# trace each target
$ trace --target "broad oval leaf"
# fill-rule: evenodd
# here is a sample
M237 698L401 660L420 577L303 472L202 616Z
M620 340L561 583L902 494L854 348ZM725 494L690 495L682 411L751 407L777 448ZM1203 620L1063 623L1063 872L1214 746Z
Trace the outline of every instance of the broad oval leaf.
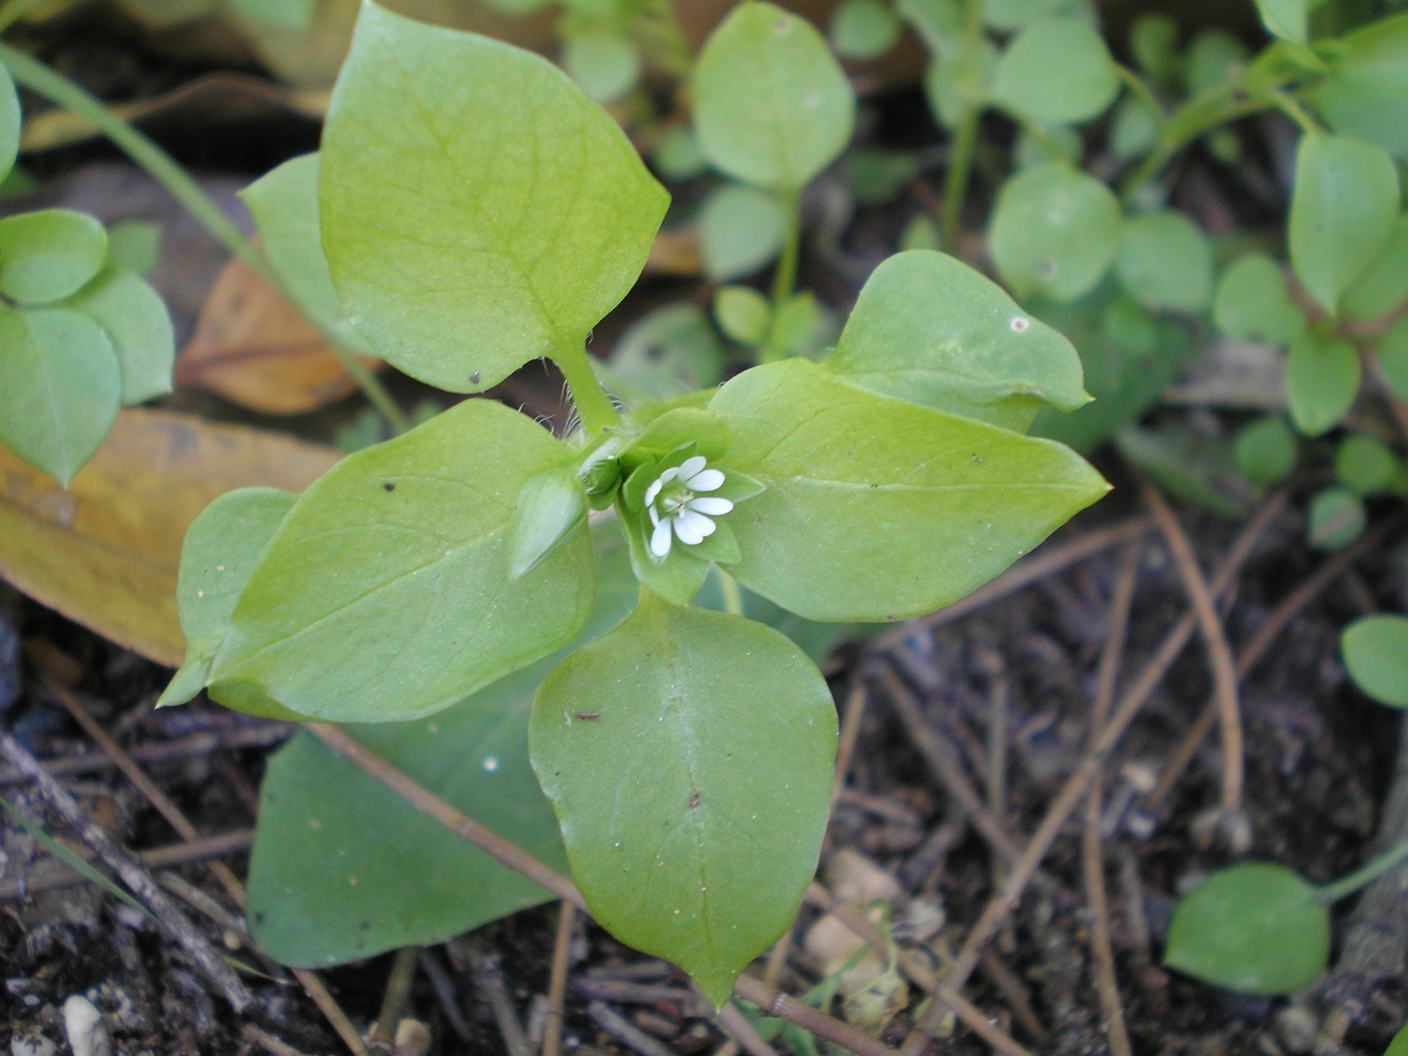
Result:
M999 192L989 234L992 256L1003 281L1022 299L1037 292L1058 301L1071 301L1092 290L1109 269L1118 248L1121 219L1119 203L1107 185L1060 162L1050 162L1029 168L1005 182Z
M1253 253L1237 258L1219 277L1213 309L1215 324L1226 336L1239 340L1262 340L1275 345L1287 345L1303 333L1306 326L1305 313L1290 294L1282 267L1265 254Z
M1295 181L1289 220L1290 258L1296 274L1311 294L1330 313L1338 312L1342 297L1374 263L1390 237L1399 212L1400 189L1397 171L1388 155L1377 145L1345 136L1308 133L1302 137L1296 156Z
M1293 343L1287 356L1286 381L1289 407L1293 421L1301 432L1309 436L1320 436L1338 423L1354 401L1360 387L1361 369L1359 354L1352 342L1344 340L1325 340L1307 332Z
M1408 301L1408 213L1399 217L1391 235L1376 261L1345 294L1342 304L1342 314L1356 320L1374 320L1386 315Z
M400 721L432 713L564 644L579 631L591 610L595 562L584 521L533 571L510 582L508 532L518 494L526 480L539 471L568 464L572 453L529 418L489 400L468 400L406 435L350 456L308 489L277 531L238 602L232 628L211 671L211 696L237 709L246 700L271 700L299 714L339 721Z
M1308 0L1256 0L1256 5L1262 22L1268 32L1277 37L1298 44L1305 44L1308 39Z
M172 372L175 353L173 325L164 301L148 282L133 272L109 268L63 305L87 315L106 332L119 362L122 380L122 404L136 404L172 391Z
M1114 62L1098 30L1086 22L1070 17L1052 16L1033 20L1008 44L997 65L992 93L994 103L1044 124L1068 124L1091 119L1105 110L1114 100L1119 88Z
M937 251L908 251L889 257L869 276L843 331L836 352L824 365L851 381L876 392L1020 431L1029 425L1043 402L1068 412L1090 402L1082 384L1082 367L1074 347L1063 335L1023 311L1001 288L964 263Z
M1336 449L1334 463L1336 477L1341 483L1360 496L1367 497L1394 490L1402 471L1400 461L1385 442L1369 434L1357 433L1345 438Z
M827 821L836 742L836 717L829 690L816 666L783 634L743 618L670 604L646 591L636 612L613 633L571 655L545 680L537 695L530 724L530 750L534 769L559 818L574 877L596 919L623 942L683 966L715 1005L725 1002L740 971L788 928L814 871Z
M1207 237L1189 218L1175 210L1163 210L1127 219L1123 225L1116 264L1117 276L1130 295L1147 307L1197 311L1206 306L1211 297L1213 276L1213 251Z
M1408 708L1408 618L1396 615L1377 615L1359 619L1346 628L1341 637L1341 650L1345 665L1356 686L1364 693L1380 703L1397 708Z
M7 69L0 67L0 180L8 175L14 166L18 153L22 122L21 108L14 82Z
M368 2L362 10L349 54L339 77L322 140L320 187L322 236L334 284L356 325L389 363L422 381L457 392L483 391L531 359L556 354L579 355L587 333L625 294L639 276L669 199L617 125L562 72L539 56L484 37L414 22Z
M1330 72L1312 91L1312 100L1335 132L1361 137L1375 143L1402 159L1408 158L1408 12L1368 24L1342 37L1327 54Z
M1312 983L1324 970L1329 958L1330 924L1328 908L1318 902L1316 889L1291 870L1271 863L1246 863L1217 871L1180 902L1172 920L1164 960L1167 966L1211 984L1248 994L1275 995L1290 993Z
M805 360L756 366L733 379L717 392L709 407L723 416L732 436L722 465L757 479L767 489L722 518L737 537L743 560L730 570L749 588L803 617L824 621L894 621L933 611L973 591L1029 551L1067 519L1102 496L1109 487L1089 465L1065 447L864 390Z
M699 242L704 271L714 281L725 281L751 274L773 260L781 250L786 237L787 211L775 193L757 187L728 183L712 190L699 215Z
M61 300L75 293L97 275L107 257L107 235L102 225L90 215L66 209L46 209L7 217L0 221L0 294L23 304L46 304Z
M119 364L110 340L98 325L86 316L64 308L21 310L0 306L0 440L20 457L67 485L103 442L115 419L121 402L121 380Z
M747 2L736 8L708 38L695 69L693 114L700 148L713 165L731 176L761 186L784 190L798 190L838 157L852 136L856 104L850 84L820 33L804 19L767 2Z
M1286 478L1294 468L1298 455L1297 438L1280 414L1266 416L1245 426L1236 434L1234 453L1238 469L1253 483L1263 485L1276 483Z

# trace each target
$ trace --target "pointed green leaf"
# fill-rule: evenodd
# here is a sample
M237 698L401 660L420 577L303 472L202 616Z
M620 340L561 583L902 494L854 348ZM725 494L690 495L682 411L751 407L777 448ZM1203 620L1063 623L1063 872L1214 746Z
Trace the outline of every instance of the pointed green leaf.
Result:
M1334 131L1372 141L1401 159L1408 159L1408 11L1373 22L1346 35L1326 51L1331 72L1312 90L1312 100Z
M1330 312L1338 312L1342 297L1375 261L1390 238L1400 209L1399 177L1393 163L1381 147L1347 136L1309 134L1303 135L1297 152L1294 189L1289 221L1290 258L1297 276L1319 303Z
M1399 708L1408 707L1408 618L1396 615L1377 615L1359 619L1346 628L1341 637L1341 650L1346 667L1355 684L1360 690L1380 703Z
M1316 889L1290 870L1272 863L1246 863L1217 871L1180 902L1171 923L1164 964L1208 983L1243 993L1269 995L1289 994L1314 982L1328 964L1330 935L1329 910L1316 899Z
M518 494L509 530L509 579L517 580L537 566L583 522L587 512L587 501L583 486L573 467L565 466L543 471L529 478Z
M8 175L13 168L18 155L22 118L20 105L14 82L7 69L0 67L0 180Z
M273 169L244 190L240 196L251 213L271 267L290 296L307 316L333 335L343 348L370 354L371 350L365 338L351 323L335 289L323 247L320 225L318 192L320 156L315 153L294 158Z
M1091 467L1065 447L866 391L803 359L754 367L725 384L709 404L728 424L732 438L723 464L756 479L767 489L722 518L737 537L743 559L731 571L749 588L807 619L838 621L893 621L933 611L971 592L1033 548L1064 521L1102 496L1109 488Z
M404 436L348 457L303 494L268 546L236 607L233 626L211 671L211 697L236 708L247 694L257 694L303 715L340 721L397 721L430 714L566 643L579 631L591 609L595 561L584 522L534 570L510 582L508 532L518 494L529 476L571 463L571 452L526 416L487 400L468 400Z
M1058 301L1074 300L1093 289L1113 263L1119 241L1122 214L1116 197L1103 183L1058 161L1030 167L1007 181L999 191L989 236L994 262L1005 283L1022 299L1037 292Z
M894 255L878 266L868 279L847 322L836 351L824 364L842 377L873 391L1017 430L1025 430L1043 402L1069 412L1090 400L1083 388L1080 361L1073 346L1062 335L1022 310L1001 288L957 259L938 252L912 251Z
M187 650L182 665L158 700L157 707L173 706L189 701L206 686L213 663L230 628L238 599L263 551L297 499L295 495L274 489L250 488L229 492L214 501L192 521L183 541L177 587L177 608ZM291 717L274 707L268 717Z
M580 348L589 330L618 303L639 276L669 199L614 121L559 70L541 57L484 37L417 23L368 2L363 8L324 128L320 181L322 238L337 291L357 325L387 362L421 380L457 392L483 391L531 359Z
M1007 46L998 62L992 94L997 105L1045 124L1070 124L1093 118L1105 110L1114 100L1120 86L1112 58L1097 28L1076 18L1055 16L1039 18L1028 23Z
M1276 345L1288 345L1305 331L1306 323L1305 313L1290 294L1281 266L1263 253L1251 253L1237 259L1221 274L1214 303L1214 319L1219 329L1227 336L1239 340L1261 340Z
M637 611L615 632L573 654L547 678L537 695L529 728L533 767L559 818L574 877L596 919L623 942L681 965L716 1006L725 1002L740 971L788 928L814 871L827 821L837 725L829 691L816 666L780 633L740 617L674 606L646 592Z
M1394 1036L1383 1056L1408 1056L1408 1025L1404 1025Z
M121 371L111 343L101 328L86 316L64 308L21 310L0 306L0 441L23 459L67 485L102 443L114 423L121 398Z
M0 293L13 300L26 304L47 304L70 296L92 280L103 266L107 255L107 235L102 225L90 215L65 209L48 209L11 216L0 221Z
M63 305L92 318L105 331L119 360L122 378L122 403L135 404L172 391L172 371L175 353L173 326L165 303L148 282L132 272L108 268Z
M1286 377L1288 400L1292 418L1299 430L1307 436L1320 436L1338 423L1354 401L1360 387L1361 367L1358 351L1351 342L1343 340L1324 340L1312 334L1304 334L1293 343L1287 358Z
M713 165L735 178L764 187L795 190L806 184L838 157L852 136L856 104L850 84L820 33L804 19L769 3L749 2L738 6L709 37L696 65L694 80L694 119L700 147Z
M1203 309L1212 297L1213 257L1211 244L1201 230L1182 213L1174 210L1163 210L1127 219L1123 225L1116 264L1117 275L1129 294L1145 306L1193 312Z

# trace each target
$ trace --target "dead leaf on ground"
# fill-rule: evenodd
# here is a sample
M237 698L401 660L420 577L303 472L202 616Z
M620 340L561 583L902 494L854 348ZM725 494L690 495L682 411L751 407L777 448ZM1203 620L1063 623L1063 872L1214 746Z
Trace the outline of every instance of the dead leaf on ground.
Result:
M174 378L177 389L195 388L213 392L233 402L264 414L294 414L313 410L349 395L356 386L319 332L287 298L242 260L232 257L212 288L192 337L176 361ZM368 368L378 369L381 361L365 358Z
M336 462L339 453L276 433L214 423L190 415L130 408L121 412L111 435L67 490L0 447L0 575L26 594L112 640L164 665L177 667L185 651L174 602L181 543L188 525L209 502L227 491L246 486L267 486L299 491Z

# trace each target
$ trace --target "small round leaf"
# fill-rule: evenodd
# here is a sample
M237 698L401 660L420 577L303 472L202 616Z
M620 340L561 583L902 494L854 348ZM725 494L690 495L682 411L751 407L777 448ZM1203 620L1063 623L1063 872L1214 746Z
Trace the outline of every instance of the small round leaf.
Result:
M1212 247L1201 230L1179 211L1167 210L1130 218L1123 226L1115 269L1123 285L1134 298L1149 307L1196 311L1204 307L1211 296L1213 265Z
M1371 496L1391 489L1400 472L1399 461L1383 441L1365 434L1356 434L1348 437L1338 446L1335 458L1335 472L1340 482L1360 496Z
M1367 695L1379 702L1397 708L1408 708L1408 618L1395 615L1378 615L1358 619L1344 631L1341 638L1341 651L1347 669L1356 686Z
M1288 476L1295 464L1297 456L1297 441L1295 435L1280 415L1273 415L1249 424L1238 432L1235 443L1235 457L1240 472L1254 483L1264 485L1276 483Z
M1312 334L1304 334L1293 343L1287 358L1286 380L1291 417L1300 431L1309 436L1319 436L1337 424L1348 410L1358 393L1361 377L1361 366L1358 352L1351 342L1343 340L1324 340Z
M898 42L902 29L899 18L889 5L879 0L843 0L834 13L830 27L830 36L837 53L849 59L862 60L876 59L888 52Z
M15 301L26 304L45 304L60 300L75 293L95 277L105 262L107 254L107 235L102 225L92 216L66 209L46 209L0 219L0 292Z
M1113 102L1119 87L1113 60L1098 30L1079 19L1058 16L1038 19L1028 24L1010 43L998 61L993 90L993 101L1004 108L1046 124L1066 124L1087 120L1100 114Z
M1288 345L1306 329L1305 313L1290 295L1281 267L1265 254L1253 253L1238 258L1221 274L1213 308L1216 325L1226 336L1239 340L1261 340L1274 345Z
M1366 522L1366 514L1361 498L1347 488L1335 486L1320 490L1311 499L1307 519L1309 544L1314 548L1329 551L1341 549L1356 540L1363 532Z
M786 236L787 217L784 206L773 192L738 184L726 184L711 193L701 211L699 238L705 273L717 282L735 279L755 272L777 256Z

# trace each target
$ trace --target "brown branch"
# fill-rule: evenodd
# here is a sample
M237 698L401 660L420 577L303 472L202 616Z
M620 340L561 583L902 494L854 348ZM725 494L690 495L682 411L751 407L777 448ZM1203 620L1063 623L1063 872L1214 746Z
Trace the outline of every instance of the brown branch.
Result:
M1013 908L1062 828L1084 797L1094 776L1101 771L1104 761L1192 638L1197 620L1188 612L1174 625L1134 685L1129 688L1095 743L1090 746L1077 770L1065 782L1000 892L992 897L974 925L945 982L956 991L967 983L984 947ZM1262 536L1285 507L1286 493L1276 492L1264 502L1238 536L1211 584L1215 597L1226 591ZM944 997L940 997L911 1032L901 1048L901 1056L918 1056L944 1013Z
M569 902L563 900L560 904L550 974L544 1034L541 1051L543 1056L559 1056L565 1016L565 995L570 962L571 941L574 930L575 907Z

